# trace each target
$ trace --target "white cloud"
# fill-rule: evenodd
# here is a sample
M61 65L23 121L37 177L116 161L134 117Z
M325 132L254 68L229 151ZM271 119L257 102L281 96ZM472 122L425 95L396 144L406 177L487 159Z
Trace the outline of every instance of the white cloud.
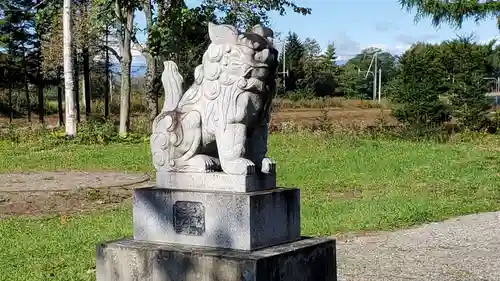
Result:
M393 45L381 43L375 43L377 44L362 45L360 49L360 51L368 48L377 48L395 55L398 55L403 53L412 45L410 44L401 44Z
M335 46L337 55L339 60L343 60L348 59L356 55L360 50L360 43L354 40L348 35L345 33L340 33L333 41L333 42Z

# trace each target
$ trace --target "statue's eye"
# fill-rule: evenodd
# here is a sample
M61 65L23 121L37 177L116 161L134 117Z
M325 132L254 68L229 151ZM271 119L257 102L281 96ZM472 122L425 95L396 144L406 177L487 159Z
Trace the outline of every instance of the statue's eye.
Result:
M260 43L258 42L253 42L253 47L256 51L257 50L260 48Z
M256 52L254 56L254 60L257 61L262 61L262 53L260 52Z
M254 60L257 61L261 62L265 62L269 59L270 53L268 49L265 49L260 52L256 52L256 54L254 56Z

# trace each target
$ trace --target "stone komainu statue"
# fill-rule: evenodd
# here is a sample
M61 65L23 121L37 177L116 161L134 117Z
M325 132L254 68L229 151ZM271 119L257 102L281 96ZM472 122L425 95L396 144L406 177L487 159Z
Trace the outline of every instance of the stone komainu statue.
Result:
M278 52L273 45L273 31L257 24L250 32L239 32L235 27L228 25L217 25L209 23L209 34L211 43L203 56L202 64L195 68L195 82L184 94L182 90L183 79L174 62L168 61L164 62L164 71L162 75L162 81L165 91L165 100L162 111L154 120L151 139L151 147L155 168L159 171L186 172L210 172L222 170L229 174L251 174L258 170L264 173L271 173L274 169L274 162L266 157L267 147L268 124L272 99L275 92L275 74L278 64Z

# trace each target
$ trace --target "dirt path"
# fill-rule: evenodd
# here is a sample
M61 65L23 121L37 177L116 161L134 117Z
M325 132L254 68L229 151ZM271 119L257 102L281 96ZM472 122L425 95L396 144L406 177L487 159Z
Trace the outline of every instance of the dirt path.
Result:
M374 125L383 120L389 124L396 124L394 118L390 116L391 110L371 109L348 110L342 109L332 109L328 111L328 117L333 124L352 125ZM278 123L290 121L305 123L313 123L322 115L322 111L318 109L309 109L305 110L296 109L292 110L285 110L278 112L272 114L272 123Z
M500 280L500 212L491 212L460 217L441 222L428 224L417 228L360 237L338 242L338 249L339 281L370 281L379 280L390 281L409 280L470 281L495 281Z
M67 172L45 172L43 173L26 173L0 174L0 217L27 215L54 214L64 214L104 208L119 204L130 197L132 188L151 184L149 175L143 174Z

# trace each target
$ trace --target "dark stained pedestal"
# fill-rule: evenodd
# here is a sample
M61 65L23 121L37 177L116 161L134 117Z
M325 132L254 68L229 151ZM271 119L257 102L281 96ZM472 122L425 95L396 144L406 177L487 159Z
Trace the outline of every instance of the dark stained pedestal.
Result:
M97 248L97 281L337 281L335 240L327 238L304 238L298 241L254 251L241 251L189 246L176 244L161 244L127 239L99 244Z

